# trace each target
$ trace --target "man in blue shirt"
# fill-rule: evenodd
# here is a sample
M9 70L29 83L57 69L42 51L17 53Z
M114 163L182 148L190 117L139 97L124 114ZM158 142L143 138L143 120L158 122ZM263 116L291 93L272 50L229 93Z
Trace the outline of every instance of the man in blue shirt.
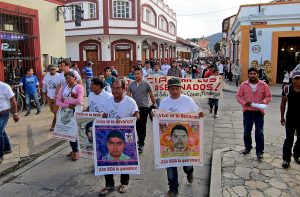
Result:
M90 60L82 71L83 74L85 78L86 82L86 88L87 98L89 94L90 93L90 89L91 81L93 77L93 73L92 66L93 64Z
M32 97L34 100L35 104L37 108L37 112L36 115L40 114L41 110L40 105L38 98L38 93L40 93L39 82L36 76L34 75L33 74L33 69L31 68L27 68L26 71L27 74L21 78L20 82L21 92L22 93L24 94L25 91L26 112L25 116L26 116L30 115L31 99Z

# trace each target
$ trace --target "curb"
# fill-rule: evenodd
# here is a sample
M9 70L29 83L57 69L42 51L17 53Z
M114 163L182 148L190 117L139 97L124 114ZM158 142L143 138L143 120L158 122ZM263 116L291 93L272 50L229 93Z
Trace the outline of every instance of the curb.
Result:
M210 185L209 192L209 196L213 197L222 196L222 156L223 152L226 152L232 150L229 146L228 148L220 149L214 151L213 154L211 168Z
M224 92L236 93L237 91L236 90L232 90L224 88L223 89ZM273 94L272 92L272 97L281 97L281 95L279 94Z
M44 150L34 156L31 156L22 160L17 164L5 170L1 173L0 181L0 185L2 185L14 179L21 174L29 170L40 163L47 159L53 155L67 148L68 144L64 141L60 141Z

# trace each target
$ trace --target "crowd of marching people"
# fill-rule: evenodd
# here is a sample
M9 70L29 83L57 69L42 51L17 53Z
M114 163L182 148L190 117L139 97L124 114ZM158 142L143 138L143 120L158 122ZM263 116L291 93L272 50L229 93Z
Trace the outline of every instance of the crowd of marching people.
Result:
M241 65L238 60L231 62L227 59L218 57L212 58L192 60L172 61L170 65L165 61L161 63L156 61L145 61L144 65L140 63L131 67L131 72L126 77L133 80L126 89L125 82L113 66L104 68L103 73L93 73L93 62L88 61L81 71L76 64L72 64L67 61L60 61L58 67L50 64L41 84L33 72L33 68L28 68L25 75L20 80L21 91L25 93L26 101L26 116L31 115L30 102L31 97L36 102L37 110L37 115L42 112L37 100L37 94L42 94L50 109L53 114L53 118L50 131L55 130L56 118L58 109L65 110L65 114L77 111L86 111L103 113L103 118L116 118L137 117L136 125L138 140L138 153L143 153L145 144L147 119L153 109L161 109L166 111L183 113L192 112L199 112L200 117L205 116L199 107L189 96L181 94L181 81L177 78L186 78L188 73L192 79L213 77L221 75L225 79L231 82L235 80L236 86L240 86L237 95L237 100L243 106L245 148L242 154L247 154L252 150L251 131L254 123L256 127L256 152L259 159L263 158L264 143L263 130L263 119L264 111L251 106L253 102L268 104L271 100L271 94L267 84L258 80L258 70L251 67L248 71L248 80L240 85ZM283 95L281 124L286 126L288 136L284 145L284 160L283 167L289 167L295 129L299 132L295 117L296 111L289 107L287 121L284 116L287 99L292 101L291 105L299 109L299 104L295 101L299 100L299 85L300 71L295 71L292 75L293 85L284 89ZM5 100L5 102L0 102L1 129L0 164L3 159L3 155L11 152L9 140L5 132L5 126L7 122L9 110L11 105L14 122L18 121L19 117L13 92L7 84L0 82L0 101ZM153 90L146 77L151 75L158 76L173 76L167 83L170 96L163 99L155 98ZM169 187L168 196L178 196L178 173L176 167L167 168ZM100 191L100 195L104 196L114 191L115 185L113 175L105 175L105 187ZM66 155L73 161L79 160L78 141L70 142L71 152ZM129 174L121 174L121 185L118 190L121 194L128 191ZM218 99L209 98L209 113L214 112L214 117L218 118ZM187 174L188 183L193 183L193 166L185 166L183 170ZM298 148L294 148L294 157L296 162L300 163ZM83 98L86 93L88 100L88 106L83 106ZM296 146L300 143L298 139ZM252 96L248 92L253 92Z

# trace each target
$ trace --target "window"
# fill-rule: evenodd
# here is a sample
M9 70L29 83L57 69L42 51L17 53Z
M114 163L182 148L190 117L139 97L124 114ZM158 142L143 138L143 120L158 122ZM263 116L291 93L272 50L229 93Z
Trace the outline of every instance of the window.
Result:
M75 20L75 6L72 6L71 10L71 14L69 15L71 15L69 19L70 20ZM71 5L76 5L80 6L83 11L83 3L76 3L78 4L73 4Z
M148 9L146 9L146 22L150 23L151 25L152 19L152 12Z
M169 33L173 35L175 35L175 28L174 24L170 23L169 28Z
M167 24L166 20L162 17L160 17L160 21L159 19L160 23L160 25L159 26L161 30L166 31L167 31Z
M156 16L153 12L153 11L147 8L144 8L144 16L143 21L148 23L154 26L156 26Z
M89 18L96 18L96 4L94 3L90 3L88 4L89 14Z
M124 18L128 19L131 18L131 2L127 1L113 1L113 18Z

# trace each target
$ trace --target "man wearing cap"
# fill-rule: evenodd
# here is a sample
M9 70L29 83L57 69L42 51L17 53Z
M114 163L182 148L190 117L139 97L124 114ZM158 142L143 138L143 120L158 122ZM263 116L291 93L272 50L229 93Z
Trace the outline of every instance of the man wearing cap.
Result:
M57 68L53 65L49 65L48 67L48 71L49 71L45 76L42 82L43 86L42 85L43 99L45 102L46 100L51 112L53 113L53 120L51 126L50 131L53 131L56 123L56 114L59 107L56 104L54 100L54 99L56 88L59 83L60 78L60 74L56 72ZM46 98L47 95L47 100Z
M82 71L84 77L86 82L86 89L87 97L89 96L90 90L91 81L94 75L93 74L92 65L94 64L90 61L89 61Z
M123 161L130 160L130 157L124 153L123 152L124 149L126 145L125 143L125 139L123 135L120 131L118 131L114 130L116 131L111 131L107 136L106 144L107 146L108 154L103 157L102 156L102 160L116 161Z
M177 65L176 61L172 61L171 68L168 70L167 75L170 76L182 78L182 73L180 69L176 67L178 66Z
M106 104L104 107L104 111L103 118L114 118L119 119L129 117L135 117L139 120L139 111L136 102L130 97L126 95L125 94L125 81L122 79L116 79L112 84L112 93L113 97L107 99ZM115 186L114 178L112 174L110 175L105 175L105 186L100 192L100 196L105 196L114 191L115 190L114 186ZM121 174L121 185L118 189L120 193L124 193L127 192L128 188L129 180L129 174Z
M256 150L256 154L258 159L262 159L264 151L264 135L263 131L264 123L264 109L258 108L252 106L253 103L262 104L267 104L272 100L272 95L268 86L266 83L258 79L258 71L255 67L248 68L248 80L241 84L236 95L237 100L243 108L243 115L244 137L244 142L245 148L242 152L244 155L249 154L252 148L252 139L251 134L254 123L255 125L255 132Z
M299 121L300 103L300 71L295 71L292 75L292 84L284 87L282 92L281 107L280 106L281 112L281 122L282 126L285 126L286 134L286 138L284 142L283 149L283 159L282 168L289 168L292 154L292 149L294 141L295 130L297 135L297 140L295 144L293 149L293 153L294 161L298 164L300 164L300 125ZM286 115L286 118L284 118L287 103L288 103L288 107Z
M185 113L193 112L197 112L200 111L198 106L191 97L187 96L188 95L181 94L181 82L179 78L172 78L167 81L168 86L169 96L163 99L159 107L159 110L170 112ZM178 189L179 185L178 180L178 176L177 167L170 167L168 168L167 169L167 174L169 187L169 191L167 195L167 196L172 197L177 196L178 194ZM183 169L184 171L187 175L187 179L189 183L193 183L193 166L184 166ZM204 113L203 112L199 112L199 117L204 117Z

